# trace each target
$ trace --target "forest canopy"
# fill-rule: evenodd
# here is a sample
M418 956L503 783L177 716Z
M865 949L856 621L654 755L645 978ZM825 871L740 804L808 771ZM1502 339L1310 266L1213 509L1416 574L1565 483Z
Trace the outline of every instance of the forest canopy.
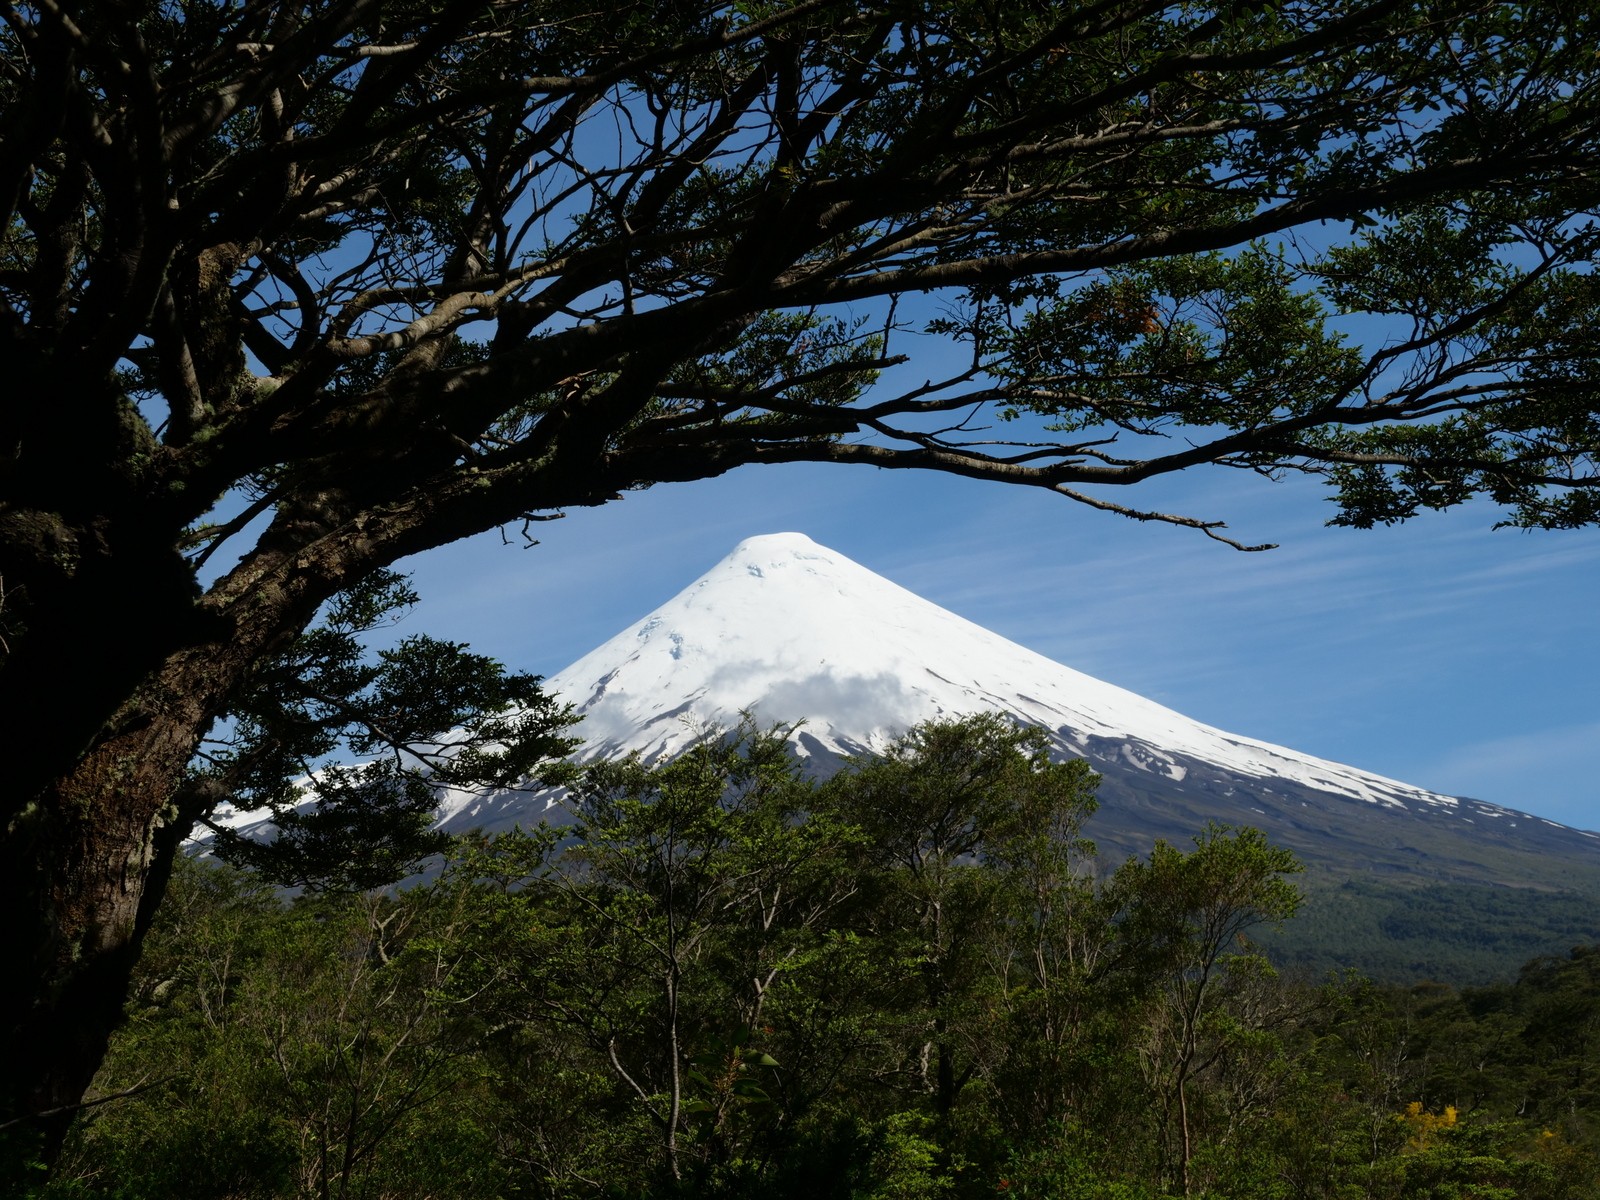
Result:
M572 826L455 843L444 876L397 893L323 892L287 904L256 876L186 859L154 930L111 1055L42 1200L190 1197L778 1197L873 1200L1019 1196L1140 1200L1436 1200L1440 1195L1565 1200L1590 1196L1598 1173L1593 1025L1600 1012L1600 953L1591 947L1529 963L1516 981L1460 991L1435 982L1379 989L1350 974L1322 980L1279 976L1254 939L1295 912L1297 863L1254 831L1218 829L1097 874L1085 833L1095 779L1081 762L1049 764L1038 735L989 716L926 726L819 786L790 755L781 730L707 739L670 764L598 763L575 786Z

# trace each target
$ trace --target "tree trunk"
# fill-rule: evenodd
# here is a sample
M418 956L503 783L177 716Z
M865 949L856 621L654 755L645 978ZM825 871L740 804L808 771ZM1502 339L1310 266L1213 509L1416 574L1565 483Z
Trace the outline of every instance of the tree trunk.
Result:
M121 703L108 708L109 684L71 692L29 690L53 646L63 662L83 658L83 644L104 642L106 622L133 639L126 608L147 611L156 598L128 599L123 591L100 588L108 577L137 581L131 570L91 572L94 590L59 616L34 608L26 642L27 661L9 663L2 681L9 708L30 710L18 725L77 729L16 747L25 762L12 775L0 845L0 959L7 971L0 1011L0 1173L13 1176L29 1159L52 1163L117 1025L144 934L164 892L174 858L199 813L182 810L174 798L198 743L262 653L309 619L316 606L315 583L257 591L247 616L226 621L207 616L192 594L166 604L106 668L116 678L131 676L137 663L154 660L153 667L120 688ZM178 628L185 628L187 645L174 645ZM61 677L73 685L81 677L74 671Z
M185 655L158 675L162 700L129 703L121 720L76 765L41 789L9 823L0 846L0 902L8 916L0 941L10 980L0 1001L3 1031L5 1121L23 1120L43 1136L45 1162L51 1161L119 1021L126 988L139 948L193 814L180 815L171 800L198 742L241 673L241 664L209 663Z

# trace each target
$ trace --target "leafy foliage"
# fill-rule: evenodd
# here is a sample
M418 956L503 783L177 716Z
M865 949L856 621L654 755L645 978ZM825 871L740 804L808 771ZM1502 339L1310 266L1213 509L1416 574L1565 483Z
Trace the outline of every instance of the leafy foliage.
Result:
M508 673L497 661L426 635L410 635L391 648L369 653L361 638L395 619L417 599L402 576L381 571L331 603L324 623L294 639L286 649L263 664L232 710L229 733L202 748L187 794L194 805L224 800L237 810L269 809L276 832L272 840L258 840L211 821L205 809L190 814L209 821L218 857L250 867L280 885L363 890L392 883L415 871L420 860L444 849L449 838L432 830L442 788L552 787L571 775L561 760L578 742L562 732L578 719L540 690L538 676ZM340 754L366 759L354 766L337 761Z
M1383 991L1352 977L1316 987L1280 980L1248 937L1296 908L1292 860L1251 831L1211 830L1188 852L1165 845L1097 880L1079 828L1092 806L1088 772L1038 760L1035 736L986 717L926 726L822 786L803 777L778 732L742 727L666 764L602 763L577 784L574 825L459 845L443 878L402 895L307 895L288 905L248 873L185 862L141 968L126 1024L97 1089L128 1096L85 1110L46 1198L166 1196L181 1178L186 1194L271 1197L482 1196L1068 1197L1431 1200L1445 1195L1575 1200L1594 1191L1600 1095L1588 1086L1600 1046L1595 954L1535 961L1515 984L1456 992L1438 985Z

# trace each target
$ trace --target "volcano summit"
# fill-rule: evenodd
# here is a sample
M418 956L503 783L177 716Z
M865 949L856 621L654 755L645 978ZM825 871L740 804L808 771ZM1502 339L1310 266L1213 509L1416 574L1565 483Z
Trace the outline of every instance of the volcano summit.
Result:
M1101 775L1100 809L1089 830L1104 851L1139 853L1157 836L1182 843L1211 821L1259 827L1317 871L1413 876L1432 881L1600 891L1600 838L1517 810L1435 792L1212 727L1032 652L931 603L795 532L752 537L677 596L548 680L545 686L583 714L584 759L639 751L647 760L673 754L707 727L732 724L746 710L765 723L800 722L795 749L828 773L840 757L870 751L919 721L994 709L1050 731L1058 754L1084 756ZM444 828L495 830L539 819L545 800L510 794L447 799L442 814Z

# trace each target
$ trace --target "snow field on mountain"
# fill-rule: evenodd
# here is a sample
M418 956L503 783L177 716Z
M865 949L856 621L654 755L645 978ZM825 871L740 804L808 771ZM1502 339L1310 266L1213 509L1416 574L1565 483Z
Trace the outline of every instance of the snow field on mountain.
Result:
M919 720L1001 710L1050 729L1069 747L1082 751L1091 737L1119 740L1126 762L1181 781L1185 768L1174 755L1260 779L1278 778L1385 806L1440 805L1459 811L1458 800L1360 770L1215 729L1127 691L1063 666L928 602L799 533L749 537L706 574L646 617L547 680L546 687L583 713L584 756L638 751L650 760L682 748L707 726L729 726L746 709L765 722L804 721L804 731L828 748L847 752L881 745ZM445 820L469 799L452 797L445 805Z

